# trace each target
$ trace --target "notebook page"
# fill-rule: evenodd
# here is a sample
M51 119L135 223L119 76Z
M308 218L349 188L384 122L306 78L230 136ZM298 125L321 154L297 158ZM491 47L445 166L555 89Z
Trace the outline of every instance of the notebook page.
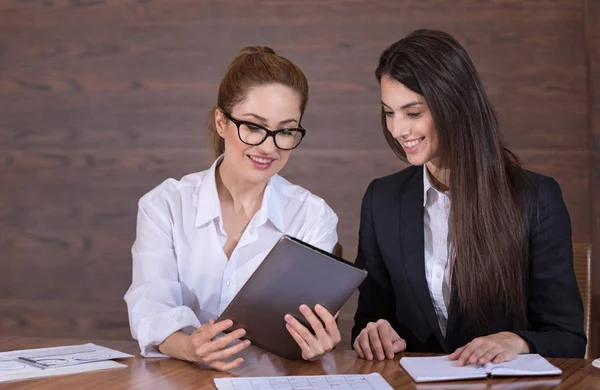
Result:
M546 375L558 375L562 373L560 369L554 366L538 354L523 354L517 356L514 360L498 364L489 363L485 365L485 370L495 376L512 376L510 375L519 376Z
M458 366L457 362L449 360L448 356L437 356L433 357L404 357L400 359L400 364L408 374L412 377L415 382L425 382L482 378L486 378L487 374L483 368L478 368L474 365Z

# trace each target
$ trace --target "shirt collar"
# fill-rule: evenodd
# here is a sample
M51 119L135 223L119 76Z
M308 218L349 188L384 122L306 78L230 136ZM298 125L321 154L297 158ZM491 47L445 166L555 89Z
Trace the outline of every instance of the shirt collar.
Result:
M202 182L198 192L198 205L195 226L197 228L215 219L221 217L221 207L216 186L216 168L221 162L224 156L220 155L207 172L207 174ZM285 230L284 223L284 210L285 202L284 195L281 191L281 179L278 175L274 175L268 182L264 192L261 207L257 216L257 226L261 226L268 220L281 232Z
M272 223L275 228L282 232L284 231L284 211L285 201L283 193L281 191L281 185L280 181L281 179L278 175L274 175L270 180L265 189L261 207L258 217L258 226L262 225L268 220Z
M215 161L207 172L206 176L201 182L198 192L198 203L195 227L197 228L221 216L221 209L216 186L216 180L215 176L216 172L216 168L222 160L223 156L219 156Z
M451 192L444 192L439 190L432 184L430 176L431 175L426 166L427 165L423 165L423 182L424 186L423 207L427 206L428 196L432 196L434 195L429 195L433 190L439 199L440 196L444 196L448 197ZM432 202L436 202L436 198L433 198Z
M424 164L423 166L423 180L424 190L423 195L424 193L423 200L423 207L425 207L427 202L428 193L431 188L433 188L433 187L429 178L428 168Z

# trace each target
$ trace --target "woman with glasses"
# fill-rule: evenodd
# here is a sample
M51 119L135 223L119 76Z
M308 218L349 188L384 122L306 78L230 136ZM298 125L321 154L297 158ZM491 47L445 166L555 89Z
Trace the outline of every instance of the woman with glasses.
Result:
M143 356L150 357L168 356L184 360L203 363L218 370L231 370L243 362L243 358L229 359L249 346L250 342L238 340L246 334L242 328L221 337L216 337L233 325L230 320L215 322L214 318L219 316L283 234L288 234L329 252L337 242L337 216L323 200L304 189L288 182L278 174L305 135L301 122L308 99L308 85L305 76L299 67L267 47L247 47L232 60L220 84L216 104L209 116L209 133L217 159L209 170L184 176L181 180L168 179L139 200L136 240L132 248L133 264L133 281L125 296L132 334L139 342ZM310 308L304 305L300 309L314 330L314 334L292 317L285 316L286 328L302 350L305 360L318 359L340 342L340 336L334 316L321 306Z
M531 353L559 357L583 357L587 345L583 325L584 311L573 268L570 219L558 184L554 179L522 169L518 160L504 145L496 116L473 64L464 48L450 34L433 30L418 30L388 47L382 54L375 74L380 84L382 129L387 142L400 159L413 165L398 173L374 180L369 186L363 199L357 261L370 272L361 288L352 336L354 348L361 358L384 360L403 350L414 352L446 353L460 365L514 360L518 354Z

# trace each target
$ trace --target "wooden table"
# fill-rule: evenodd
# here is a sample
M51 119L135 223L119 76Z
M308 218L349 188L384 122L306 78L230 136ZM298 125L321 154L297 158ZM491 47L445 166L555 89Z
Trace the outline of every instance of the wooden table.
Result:
M488 389L508 390L527 389L600 389L600 369L593 367L590 360L580 359L548 359L564 371L561 376L537 378L513 378L471 381L443 382L428 384L414 384L399 366L398 361L402 355L398 355L395 359L378 362L358 359L353 351L337 350L324 357L321 362L293 362L282 359L257 349L250 350L244 356L246 360L243 367L231 373L224 373L203 369L193 364L173 359L145 359L140 357L137 343L130 341L90 341L98 344L136 355L136 358L120 361L127 364L127 368L18 382L0 383L0 389L115 389L154 389L167 390L176 389L215 390L213 379L218 377L294 375L347 374L366 374L374 372L380 373L394 389L418 389L422 390L461 389L473 390ZM86 340L37 338L25 337L0 337L0 351L70 345L91 342ZM407 354L407 356L423 356L418 354Z

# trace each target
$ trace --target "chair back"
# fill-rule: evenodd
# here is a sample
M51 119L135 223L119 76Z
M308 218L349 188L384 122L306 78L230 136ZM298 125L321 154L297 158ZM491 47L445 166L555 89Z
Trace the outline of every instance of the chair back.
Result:
M338 242L339 243L336 243L333 249L332 254L340 258L343 258L343 249L342 245Z

